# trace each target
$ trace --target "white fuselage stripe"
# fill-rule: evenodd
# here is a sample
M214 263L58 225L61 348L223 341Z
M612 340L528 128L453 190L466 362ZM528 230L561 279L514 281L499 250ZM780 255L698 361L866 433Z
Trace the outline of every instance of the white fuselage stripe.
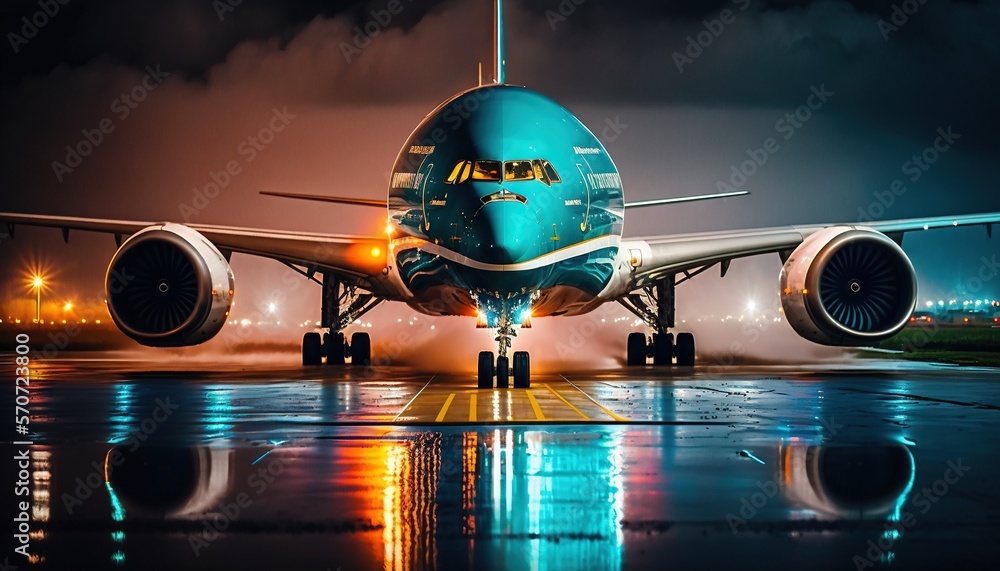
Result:
M605 248L618 246L620 242L620 237L616 235L606 235L563 248L526 261L513 264L491 264L478 261L453 251L439 244L435 244L426 240L414 237L409 237L392 240L391 245L394 252L403 249L416 248L427 253L438 256L472 269L488 271L519 271L532 270L551 265Z

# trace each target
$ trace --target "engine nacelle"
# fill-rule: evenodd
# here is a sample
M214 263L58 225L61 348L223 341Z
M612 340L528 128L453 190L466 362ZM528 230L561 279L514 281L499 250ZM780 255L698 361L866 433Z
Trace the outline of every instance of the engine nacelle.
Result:
M887 236L870 228L841 226L827 228L808 237L785 262L780 275L781 302L787 320L799 335L818 344L838 346L861 346L886 339L900 331L908 321L916 304L916 278L911 262L899 246Z
M197 231L179 224L168 223L144 229L130 237L119 249L112 259L106 275L105 288L109 312L117 326L127 335L143 345L163 347L196 345L214 337L226 322L233 300L234 277L230 265L218 249Z

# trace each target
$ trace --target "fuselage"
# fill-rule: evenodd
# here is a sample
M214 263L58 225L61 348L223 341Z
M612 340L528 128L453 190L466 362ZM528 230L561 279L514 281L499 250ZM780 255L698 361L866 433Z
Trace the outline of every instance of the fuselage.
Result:
M532 316L572 314L587 311L612 277L623 226L624 203L621 180L617 168L598 138L564 107L540 94L519 86L487 85L460 93L435 108L414 130L399 153L392 171L388 196L390 260L411 297L406 301L418 311L438 315L478 315L491 321L502 311L519 317L529 310Z

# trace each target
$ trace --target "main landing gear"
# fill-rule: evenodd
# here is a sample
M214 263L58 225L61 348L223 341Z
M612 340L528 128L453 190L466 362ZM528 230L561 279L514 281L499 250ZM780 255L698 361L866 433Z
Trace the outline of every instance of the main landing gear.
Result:
M349 356L352 364L362 364L366 365L371 363L371 339L367 332L356 332L352 334L348 345L343 329L383 301L371 294L359 292L356 287L343 284L333 273L322 272L322 311L320 327L328 331L322 334L318 332L309 332L304 334L302 344L302 365L307 366L320 365L324 363L328 365L343 365ZM310 275L306 275L311 279L316 280Z
M641 293L634 293L619 301L625 307L652 328L654 332L648 339L644 333L636 332L630 333L627 340L627 366L641 366L647 364L647 358L652 357L654 366L669 366L675 364L679 366L693 366L695 362L695 341L692 333L680 333L675 336L667 331L675 326L675 276L671 275L663 279L643 287Z
M490 351L483 351L479 353L477 376L477 386L481 389L489 389L494 387L494 376L496 380L496 388L501 389L509 388L511 379L513 376L513 388L530 388L530 358L527 351L518 351L513 353L513 363L511 363L507 355L512 343L512 338L516 336L514 325L506 310L499 318L498 333L495 339L498 343L498 351L499 355L494 362L494 353Z

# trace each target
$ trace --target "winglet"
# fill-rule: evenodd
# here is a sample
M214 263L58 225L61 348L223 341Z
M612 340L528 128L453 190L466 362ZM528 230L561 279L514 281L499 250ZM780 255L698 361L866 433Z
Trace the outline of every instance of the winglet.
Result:
M494 84L505 84L505 57L504 34L503 11L503 0L495 0L494 55Z
M658 199L634 202L624 204L624 208L630 208L669 204L707 200L733 197L738 196L749 195L750 191L745 190L734 191L714 194L708 194L682 197Z

